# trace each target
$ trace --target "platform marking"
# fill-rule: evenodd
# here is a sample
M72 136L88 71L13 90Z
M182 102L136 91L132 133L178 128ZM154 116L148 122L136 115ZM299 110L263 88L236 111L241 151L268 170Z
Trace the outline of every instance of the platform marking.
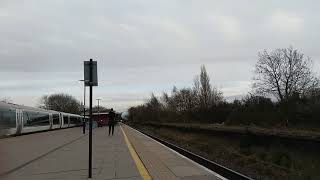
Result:
M142 133L139 131L131 127L126 125L129 128L144 136L153 141L154 141L170 151L174 153L182 158L187 160L197 166L201 168L202 168L208 172L212 174L221 180L228 180L228 179L213 171L198 163L179 153L163 144Z
M120 127L124 136L124 138L129 150L132 157L135 162L135 163L140 174L143 179L144 180L150 180L152 179L144 165L139 157L137 153L134 149L126 135L121 125L120 126Z

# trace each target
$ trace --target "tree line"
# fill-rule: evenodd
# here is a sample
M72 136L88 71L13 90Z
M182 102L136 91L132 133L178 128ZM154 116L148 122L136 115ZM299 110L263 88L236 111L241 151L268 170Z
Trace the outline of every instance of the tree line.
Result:
M54 94L41 96L40 103L39 107L45 109L52 110L69 113L75 114L79 114L83 113L84 105L74 97L71 95L63 93L58 93ZM94 106L92 107L92 111L93 113L100 112L108 112L111 110L101 105L98 107L99 106ZM89 114L88 109L88 107L85 107L87 116Z
M314 127L320 124L319 120L320 116L320 96L319 79L313 71L312 60L311 59L292 47L279 49L271 51L264 50L258 54L258 60L255 66L255 72L253 76L252 89L245 97L229 102L226 101L221 91L210 84L210 79L204 65L200 68L200 74L195 77L192 87L178 89L174 86L170 93L164 92L161 97L156 97L153 93L146 103L129 109L128 120L135 122L167 122L190 123L221 123L229 125L252 125L270 127Z

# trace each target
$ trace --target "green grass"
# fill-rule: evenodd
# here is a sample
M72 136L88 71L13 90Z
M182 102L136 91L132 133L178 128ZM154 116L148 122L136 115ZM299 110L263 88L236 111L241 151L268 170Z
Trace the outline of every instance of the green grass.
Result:
M320 157L318 152L302 148L293 148L277 143L270 143L256 142L249 138L236 138L220 137L194 132L181 131L169 128L157 128L152 126L140 125L137 128L172 142L180 146L232 169L257 179L273 179L277 180L288 179L320 179Z

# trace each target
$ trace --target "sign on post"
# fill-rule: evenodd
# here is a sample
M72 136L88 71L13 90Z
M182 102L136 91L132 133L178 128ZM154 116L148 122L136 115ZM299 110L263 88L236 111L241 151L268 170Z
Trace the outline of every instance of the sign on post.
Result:
M98 86L98 82L97 67L97 61L84 61L84 74L85 86ZM90 81L90 63L92 63L92 81Z
M89 60L91 61L84 61L84 78L85 86L89 86L90 87L89 106L89 113L90 117L89 122L89 160L88 177L91 178L92 178L92 123L92 102L93 86L98 86L97 67L97 61L92 61L92 59Z

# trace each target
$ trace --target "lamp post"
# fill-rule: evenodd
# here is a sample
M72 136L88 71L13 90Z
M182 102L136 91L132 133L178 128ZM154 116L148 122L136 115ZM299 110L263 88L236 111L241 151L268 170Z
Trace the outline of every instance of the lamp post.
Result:
M86 80L78 80L84 82L84 102L83 107L84 105L83 110L83 134L85 134L85 122L86 124L85 119L85 111L86 111L85 107L86 93L86 88L85 83L89 81Z
M98 101L98 123L100 120L100 114L99 107L99 103L101 99L97 98L96 100Z

